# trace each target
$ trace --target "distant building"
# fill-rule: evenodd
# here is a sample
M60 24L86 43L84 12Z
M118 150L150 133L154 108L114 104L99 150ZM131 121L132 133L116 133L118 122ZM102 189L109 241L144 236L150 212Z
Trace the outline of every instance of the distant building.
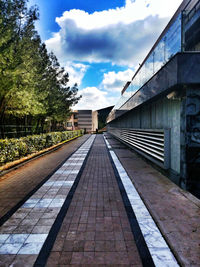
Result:
M70 119L67 122L66 126L67 130L71 130L84 129L86 133L95 132L97 128L98 130L98 113L97 111L87 110L74 110L71 115Z
M73 111L71 115L71 116L66 123L66 126L67 130L77 130L78 128L78 116L77 111Z

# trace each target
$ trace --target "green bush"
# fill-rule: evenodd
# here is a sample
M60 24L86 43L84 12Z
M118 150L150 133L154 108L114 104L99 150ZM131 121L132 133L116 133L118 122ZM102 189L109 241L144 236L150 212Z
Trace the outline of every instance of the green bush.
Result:
M19 159L32 153L37 152L44 149L69 139L80 135L83 134L83 130L77 130L75 131L54 132L38 135L34 135L30 136L22 137L18 139L17 138L5 139L0 139L0 165Z

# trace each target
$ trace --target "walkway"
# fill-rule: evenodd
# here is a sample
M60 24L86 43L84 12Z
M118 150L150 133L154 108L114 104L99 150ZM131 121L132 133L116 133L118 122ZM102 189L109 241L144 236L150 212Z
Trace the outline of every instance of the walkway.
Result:
M156 224L153 220L137 191L138 189L143 199L145 191L147 195L145 202L151 212L152 197L152 185L148 193L148 188L137 179L140 169L147 175L146 169L150 168L154 176L158 177L158 172L145 165L141 165L141 159L135 156L133 162L140 165L135 166L129 161L131 152L114 139L108 136L106 141L101 135L92 135L89 139L85 136L66 146L67 156L58 151L56 155L64 155L65 163L57 167L53 173L48 173L46 178L41 174L41 170L32 168L32 164L41 164L41 159L28 164L33 177L39 177L30 190L28 186L29 169L24 170L25 166L14 172L12 176L0 181L1 193L7 187L11 201L13 198L13 205L6 209L4 204L2 225L0 229L0 266L96 266L100 265L107 266L179 266L156 225L160 225L160 215L157 210L165 210L166 214L175 215L165 206L154 206L151 213L156 220ZM190 205L198 223L199 201L192 198L184 203ZM16 197L12 183L18 184L21 175L23 181L20 186L24 190L22 195ZM189 256L184 266L199 266L198 255L194 251L192 262ZM181 254L183 250L178 251L175 245L172 252L176 254L179 262L183 263ZM194 234L193 242L189 244L193 246L198 238ZM157 177L156 190L161 194ZM170 189L170 184L163 183L163 187ZM193 219L187 230L194 226ZM132 183L128 176L136 178ZM0 204L4 196L0 194ZM161 226L162 231L165 224L165 217L164 222ZM130 173L134 167L136 173ZM158 194L154 193L157 201ZM177 233L173 231L173 238ZM197 225L196 232L200 230ZM70 157L70 152L75 151ZM48 159L45 163L49 166ZM126 171L121 164L125 165ZM23 182L27 186L22 186ZM11 207L11 212L7 212ZM137 186L136 190L133 183ZM160 200L164 203L160 196Z
M67 143L57 150L46 155L33 160L18 169L8 173L2 177L0 177L0 219L5 215L18 203L24 199L29 192L31 195L31 191L46 178L50 177L53 172L84 142L88 138L88 134L81 137L68 143Z

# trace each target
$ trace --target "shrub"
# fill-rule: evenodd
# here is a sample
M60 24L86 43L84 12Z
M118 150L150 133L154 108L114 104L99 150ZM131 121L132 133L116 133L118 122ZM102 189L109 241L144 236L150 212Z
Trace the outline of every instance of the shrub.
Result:
M54 132L45 134L28 136L19 138L19 139L15 138L7 139L0 139L0 165L19 159L32 153L37 152L45 148L51 147L51 146L70 139L70 138L78 136L82 134L83 134L83 130L78 130L74 131Z

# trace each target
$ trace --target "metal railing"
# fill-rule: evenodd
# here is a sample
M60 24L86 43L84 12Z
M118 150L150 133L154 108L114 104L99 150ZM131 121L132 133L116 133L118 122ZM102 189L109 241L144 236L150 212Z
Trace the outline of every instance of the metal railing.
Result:
M42 133L42 127L38 127L37 131L34 126L24 125L0 125L0 138L6 138L4 137L11 138L22 137L27 135L38 134Z
M154 162L160 166L166 169L168 169L170 165L170 130L168 129L143 129L121 128L115 128L109 127L108 131L113 135L147 158Z

